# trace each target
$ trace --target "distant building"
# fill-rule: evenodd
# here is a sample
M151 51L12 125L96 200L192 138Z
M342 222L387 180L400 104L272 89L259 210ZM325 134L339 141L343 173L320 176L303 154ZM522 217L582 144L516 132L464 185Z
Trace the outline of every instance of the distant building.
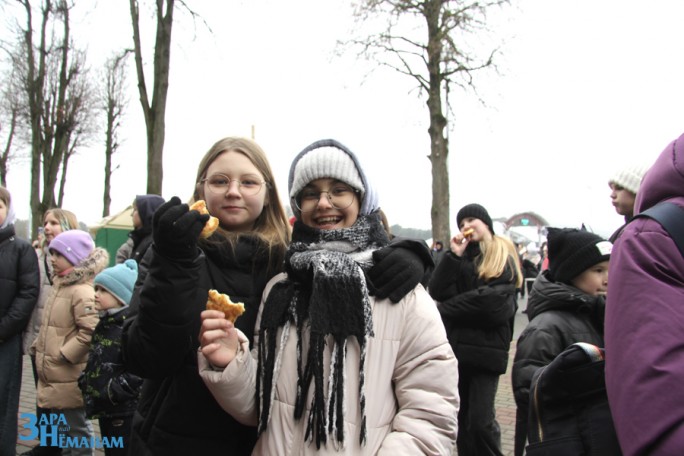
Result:
M514 242L526 244L532 242L538 245L546 240L546 228L549 224L542 216L533 212L522 212L512 216L503 222L505 228L505 232Z

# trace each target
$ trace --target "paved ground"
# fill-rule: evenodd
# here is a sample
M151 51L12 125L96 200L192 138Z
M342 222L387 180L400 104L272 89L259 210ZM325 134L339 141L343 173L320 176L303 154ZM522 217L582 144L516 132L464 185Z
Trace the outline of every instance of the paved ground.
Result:
M502 448L505 456L512 456L514 449L515 414L516 408L512 392L510 372L515 351L515 342L527 323L527 316L520 311L526 306L524 298L520 300L520 309L515 322L515 330L510 353L510 360L507 373L501 377L495 404L497 419L501 427L502 435ZM23 413L35 413L35 388L29 359L26 355L24 359L22 389L20 401L19 417ZM17 442L17 454L27 451L39 443L35 440L19 440ZM23 424L27 423L28 419L19 419L19 432L23 435L29 435L29 430L23 428ZM96 434L100 436L98 423L93 421ZM99 450L94 453L98 456L103 456L104 452Z

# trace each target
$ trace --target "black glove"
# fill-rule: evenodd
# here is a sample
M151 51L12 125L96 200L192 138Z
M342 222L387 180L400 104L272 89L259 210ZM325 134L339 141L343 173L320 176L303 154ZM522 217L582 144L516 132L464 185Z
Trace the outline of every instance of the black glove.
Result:
M398 302L407 294L416 287L432 268L433 263L428 251L427 256L418 254L403 241L399 243L390 245L373 253L374 266L368 271L369 285L369 291L378 299L384 299L388 297L393 302Z
M197 241L202 230L209 218L208 214L200 215L196 210L190 211L187 204L181 204L180 199L175 196L158 208L153 217L153 239L157 250L163 255L172 259L193 259L197 254Z

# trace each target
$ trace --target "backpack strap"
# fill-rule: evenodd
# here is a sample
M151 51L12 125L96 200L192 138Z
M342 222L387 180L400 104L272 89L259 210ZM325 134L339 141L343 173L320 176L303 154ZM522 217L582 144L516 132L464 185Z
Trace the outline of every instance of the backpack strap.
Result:
M683 257L684 255L684 208L681 207L671 202L662 202L634 216L634 218L643 217L651 218L657 221L665 229L676 244Z

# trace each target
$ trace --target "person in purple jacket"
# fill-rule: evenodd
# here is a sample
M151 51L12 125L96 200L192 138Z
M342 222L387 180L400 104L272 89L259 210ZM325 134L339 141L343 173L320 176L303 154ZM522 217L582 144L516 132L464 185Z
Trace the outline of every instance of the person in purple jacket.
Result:
M684 451L684 344L684 258L673 240L658 222L649 218L638 218L629 223L614 244L609 269L610 279L606 309L605 333L606 353L606 384L610 407L618 437L624 455L681 455ZM644 177L635 204L635 215L663 201L670 201L684 208L684 134L667 146Z

